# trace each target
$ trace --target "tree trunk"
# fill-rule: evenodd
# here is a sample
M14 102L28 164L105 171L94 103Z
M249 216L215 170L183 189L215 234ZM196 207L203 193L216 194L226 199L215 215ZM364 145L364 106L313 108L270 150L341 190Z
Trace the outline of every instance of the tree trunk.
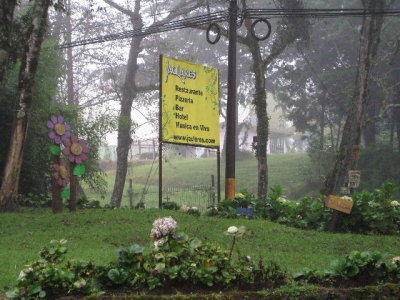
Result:
M4 84L4 78L5 72L7 68L10 48L10 42L12 27L14 10L16 4L16 0L2 0L0 4L0 104L1 102L2 92Z
M376 123L374 122L370 122L370 123L366 125L363 129L363 133L365 144L365 146L370 147L375 145L376 139ZM375 102L370 102L368 105L366 113L368 119L372 119L372 118L376 117L376 106Z
M18 94L16 111L14 116L12 133L10 146L5 168L0 194L0 210L5 211L14 211L18 209L17 199L20 174L23 158L24 146L27 130L31 103L32 101L32 93L39 57L41 44L45 33L48 9L51 2L50 0L38 0L34 2L32 22L28 31L27 43L25 54L22 60L19 76Z
M67 103L69 106L73 106L78 104L75 98L74 81L74 72L73 68L74 62L73 53L73 49L74 48L70 47L66 49L66 71L67 93ZM68 2L70 13L65 16L66 38L66 42L71 44L72 40L72 35L71 12L70 1Z
M364 16L360 38L359 59L356 78L355 88L352 105L348 113L343 130L343 134L337 157L332 172L328 175L323 188L321 192L326 195L335 193L343 184L344 186L348 171L356 166L357 160L353 158L354 147L359 147L361 134L362 123L364 119L367 105L368 105L368 84L370 76L371 65L373 60L376 55L380 37L380 33L383 21L382 16L376 15ZM382 1L376 0L367 0L363 2L365 8L374 9L382 9L383 5ZM332 219L329 230L334 232L340 217L339 211L334 210Z
M137 93L135 84L136 72L138 68L138 56L140 52L140 44L143 38L139 37L134 37L131 42L127 71L124 84L121 102L121 108L118 127L117 162L116 174L113 192L111 199L111 206L120 207L126 178L128 163L128 155L132 141L131 136L131 110L133 101Z

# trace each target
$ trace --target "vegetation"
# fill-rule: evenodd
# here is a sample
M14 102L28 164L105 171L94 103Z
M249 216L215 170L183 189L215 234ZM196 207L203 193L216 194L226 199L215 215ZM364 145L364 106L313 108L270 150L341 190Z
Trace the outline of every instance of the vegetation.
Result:
M305 267L313 269L323 269L334 259L352 251L378 251L398 257L398 236L369 236L353 234L332 234L321 232L300 230L284 226L264 220L237 219L238 220L204 217L194 217L188 214L167 210L120 210L98 209L78 210L76 214L65 213L54 215L49 210L41 209L28 209L23 213L19 214L17 224L15 220L15 214L3 214L0 221L1 229L0 265L2 271L0 286L11 285L18 276L19 272L27 262L32 261L36 258L36 253L51 240L66 239L73 254L70 258L87 261L91 260L97 265L103 265L117 259L116 249L137 244L149 247L148 236L154 219L165 216L171 216L179 223L179 230L206 242L210 241L218 245L230 245L231 237L222 234L230 225L244 226L254 234L247 236L237 242L242 255L251 255L256 261L261 257L264 261L271 260L289 272L298 272ZM234 256L236 260L236 251L234 251ZM10 256L10 252L15 254Z

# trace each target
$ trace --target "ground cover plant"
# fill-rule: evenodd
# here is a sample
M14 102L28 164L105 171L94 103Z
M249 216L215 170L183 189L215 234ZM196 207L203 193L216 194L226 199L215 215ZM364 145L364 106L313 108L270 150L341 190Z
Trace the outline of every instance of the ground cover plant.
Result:
M177 231L179 224L171 217L165 217L154 220L150 234L153 244L149 250L136 244L118 249L118 257L114 262L97 266L92 262L66 258L67 249L66 240L52 241L50 246L40 250L39 259L29 263L20 271L16 286L6 290L6 296L17 299L35 299L39 298L54 299L64 295L83 296L87 295L96 296L108 293L129 293L160 289L164 291L190 291L208 288L215 290L250 290L273 289L291 282L293 277L285 272L274 262L264 263L261 257L257 263L251 256L244 255L237 251L237 259L233 260L233 252L238 240L246 234L252 234L244 227L230 226L224 234L232 238L230 250L224 250L212 242L204 242L196 237L190 237L184 233ZM337 259L332 263L333 269L322 272L306 268L293 279L303 284L314 283L338 287L351 287L400 281L400 257L394 257L391 262L385 262L383 253L377 252L364 252L354 251L343 258Z
M238 217L237 208L253 208L255 217L267 219L283 224L305 229L313 229L322 231L327 229L332 216L332 209L326 207L324 202L325 196L314 197L306 196L296 201L286 199L280 186L274 186L271 190L266 200L256 199L254 194L244 190L236 195L235 199L228 199L223 201L216 206L210 208L206 214L228 218L234 218ZM398 188L393 182L387 182L381 187L370 192L366 191L356 192L351 196L353 203L353 208L350 214L342 214L341 221L338 227L338 231L371 234L400 234L400 202L393 198Z
M31 208L20 214L3 214L0 223L0 265L2 272L0 279L0 287L13 284L26 263L35 260L38 251L48 244L49 240L59 240L63 238L68 240L69 248L73 250L73 258L67 254L67 258L87 261L92 260L95 265L101 265L105 262L115 261L118 257L117 248L126 247L136 244L151 247L148 237L153 220L160 217L171 216L178 222L181 230L191 236L195 236L205 242L212 241L219 245L230 245L231 237L222 234L230 225L244 226L254 234L246 236L240 244L241 253L252 256L256 261L260 257L266 260L272 260L290 273L299 272L305 267L316 269L323 269L334 259L355 250L362 251L366 250L387 253L393 256L398 256L400 236L365 236L354 234L332 234L321 232L301 230L284 226L264 220L254 220L242 219L238 220L204 217L194 217L186 213L176 211L151 209L147 210L118 210L100 209L80 210L75 214L66 213L55 215L51 214L50 210ZM18 221L14 221L17 215Z

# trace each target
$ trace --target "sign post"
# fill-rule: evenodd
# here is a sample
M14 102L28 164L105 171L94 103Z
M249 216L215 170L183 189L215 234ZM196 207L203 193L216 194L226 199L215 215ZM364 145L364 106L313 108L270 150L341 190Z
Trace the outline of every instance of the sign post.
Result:
M220 139L219 135L220 131L219 118L219 73L217 69L191 62L160 56L160 105L159 118L160 122L159 127L159 207L162 208L162 144L166 143L213 148L219 149Z

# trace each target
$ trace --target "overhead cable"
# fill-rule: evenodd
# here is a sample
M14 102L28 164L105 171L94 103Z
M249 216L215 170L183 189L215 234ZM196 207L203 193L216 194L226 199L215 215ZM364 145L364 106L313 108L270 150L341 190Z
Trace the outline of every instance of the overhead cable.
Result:
M225 21L229 17L229 13L224 11L220 11L209 14L186 18L178 20L148 26L137 29L86 39L77 40L69 43L65 43L59 46L60 49L104 42L134 37L142 36L186 28L191 28L207 24ZM371 10L357 9L245 9L237 16L238 20L246 18L254 19L261 18L301 17L314 18L351 17L359 17L376 15L389 16L400 16L400 9Z

